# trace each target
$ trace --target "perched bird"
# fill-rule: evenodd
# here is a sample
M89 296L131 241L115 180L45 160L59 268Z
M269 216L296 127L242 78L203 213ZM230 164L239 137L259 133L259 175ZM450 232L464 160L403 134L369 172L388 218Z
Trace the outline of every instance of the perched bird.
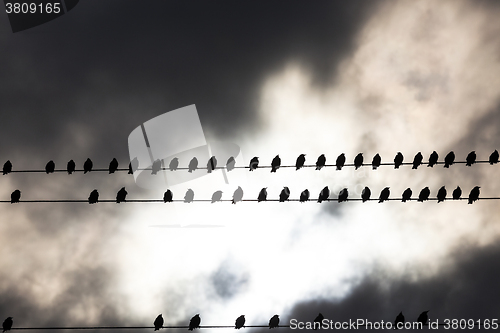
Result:
M320 328L321 328L322 322L324 319L324 317L320 312L317 317L314 320L314 325L313 323L314 329L315 330L316 330Z
M4 163L3 170L3 175L5 175L11 172L12 170L12 162L11 164L10 160L8 160Z
M280 202L283 202L289 199L290 193L290 191L288 187L284 187L280 194L279 199Z
M212 171L216 169L217 165L217 160L215 156L212 156L207 163L207 173L211 173Z
M327 200L330 194L330 192L328 186L325 186L320 193L318 198L317 202L320 203L325 200Z
M362 166L363 162L363 157L362 153L360 153L355 157L354 162L355 170L356 170L360 167Z
M19 203L21 195L21 191L17 189L11 193L11 204L14 203Z
M438 159L438 153L435 151L432 152L434 153L431 153L427 167L432 167L437 163Z
M137 158L138 157L133 157L135 158L131 160L129 164L129 170L128 174L132 174L136 171L138 170L139 166L139 162Z
M427 187L426 187L421 190L417 201L420 202L427 201L429 197L430 193L430 189Z
M179 161L177 157L175 157L170 161L169 166L169 170L171 171L173 171L177 170L177 169L179 165Z
M365 202L369 200L371 196L371 190L367 187L366 187L362 190L361 199L362 197L362 202Z
M234 169L235 168L235 164L236 162L233 156L229 157L229 158L226 163L226 167L227 171L230 171Z
M156 331L163 327L164 321L163 316L162 318L162 314L158 315L154 322L154 326L155 328L154 330Z
M260 192L259 193L258 198L258 202L265 201L267 200L267 188L262 188Z
M338 199L338 203L347 201L348 195L348 190L349 189L345 188L343 189L339 192Z
M258 157L253 157L250 162L249 165L249 171L252 171L258 168L258 166L259 162Z
M189 203L193 202L194 196L194 191L192 189L188 189L186 192L185 196L184 197L184 201L185 203Z
M222 196L223 192L219 190L214 192L211 199L211 203L218 202L216 201L221 201Z
M473 151L469 153L466 158L466 166L472 166L472 164L476 163L476 156L477 158L475 151Z
M421 313L418 317L417 322L421 323L423 327L424 326L426 325L428 320L428 315L426 314L430 311L425 311Z
M153 163L152 165L152 169L151 174L154 175L155 175L160 171L161 167L161 161L160 159L156 159Z
M281 160L279 156L280 155L276 155L272 161L271 166L271 172L276 172L278 168L279 168L281 164Z
M190 162L188 168L188 172L192 173L192 171L195 171L197 169L198 165L198 161L196 157L193 157Z
M378 153L373 157L372 162L372 169L375 170L381 165L381 158L379 154Z
M4 320L3 325L3 332L8 331L6 330L11 330L13 323L13 317L8 317Z
M88 159L84 162L84 173L86 173L92 171L93 165L93 163L90 158L86 158Z
M94 189L90 194L88 198L89 205L90 204L98 203L99 194L97 190L98 189Z
M461 188L458 185L457 188L453 191L452 196L454 200L456 200L460 199L462 192Z
M445 162L444 166L445 168L449 168L450 165L454 164L455 156L454 152L452 151L448 153L445 158Z
M410 201L411 200L412 190L409 188L408 188L403 192L402 197L402 202Z
M413 163L412 169L417 169L420 164L422 164L423 157L421 153L422 152L418 152L414 157L413 161L412 165Z
M342 153L337 157L336 162L336 170L341 170L345 163L346 159L345 155L346 154Z
M193 330L200 327L201 319L199 315L200 314L196 314L196 315L192 317L190 321L188 330L192 331Z
M68 174L72 174L75 170L76 169L76 165L74 161L73 160L69 160L71 161L68 161L67 166L67 170Z
M389 187L385 187L381 192L379 198L379 203L381 203L389 198L390 193L390 189Z
M325 166L326 162L326 158L324 154L321 154L318 158L316 162L316 170L321 170L321 168Z
M404 157L403 156L401 152L398 152L394 159L394 167L395 169L399 169L399 166L401 166L403 162Z
M244 327L245 321L245 317L246 316L242 315L238 317L235 322L235 329L239 329L243 327Z
M111 174L115 172L118 168L118 162L116 158L113 158L109 165L109 174Z
M468 200L468 204L471 204L477 200L479 200L478 199L480 192L480 188L479 186L475 186L470 192Z
M45 167L45 170L46 174L53 173L55 170L55 163L51 160L48 162L47 163Z
M172 191L168 189L164 194L163 199L165 204L167 202L172 202L173 200L173 193Z
M404 328L405 318L401 311L397 316L395 320L394 325L395 329L398 329L398 324L402 324L400 326L400 328Z
M269 323L269 327L270 329L279 327L279 322L280 320L278 315L277 314L270 318Z
M438 191L437 195L438 203L444 201L446 199L447 191L445 188L445 186L442 186Z
M243 197L243 191L241 187L239 185L238 187L233 194L232 204L236 204L236 202L241 201Z
M308 201L310 196L310 194L308 190L306 188L305 190L301 192L299 201L302 202Z
M495 164L499 162L499 152L496 150L490 155L489 160L490 165L491 165Z
M126 202L126 196L128 193L125 189L125 187L123 187L117 192L116 199L116 203L125 202Z
M298 170L304 166L305 160L305 154L300 154L297 158L295 166L296 166L296 170Z

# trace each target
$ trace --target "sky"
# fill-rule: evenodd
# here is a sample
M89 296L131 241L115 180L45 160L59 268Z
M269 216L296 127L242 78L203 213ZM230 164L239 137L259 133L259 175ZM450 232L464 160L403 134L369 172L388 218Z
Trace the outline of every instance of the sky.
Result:
M439 152L439 162L452 150L461 162L473 150L483 162L500 144L500 2L480 0L279 1L80 1L70 12L44 24L13 34L7 15L0 13L0 164L10 159L14 170L42 169L50 159L62 170L72 158L80 170L88 157L96 168L106 168L113 157L125 168L130 160L128 138L132 131L152 118L194 104L207 142L238 145L237 166L247 166L251 158L258 155L261 165L269 165L278 153L283 165L294 165L298 154L306 154L306 164L314 164L321 153L331 165L342 152L350 164L359 152L368 164L377 152L387 164L401 151L408 163L420 151L426 163L433 150ZM210 199L213 192L223 190L222 199L229 200L240 185L246 199L256 199L260 189L267 186L268 198L277 198L285 185L295 200L305 188L311 192L311 202L169 203L0 203L0 320L12 315L16 327L107 326L151 326L160 312L168 325L185 325L199 312L203 325L230 325L243 313L249 325L264 325L277 313L285 326L292 320L310 322L321 312L326 318L340 322L359 319L393 321L401 310L408 321L415 321L420 313L429 309L429 320L462 319L497 319L500 312L497 277L500 250L497 200L426 202L315 202L322 188L328 186L334 199L342 188L349 188L349 197L358 198L366 185L376 199L383 187L390 187L391 198L399 198L406 188L412 188L414 198L427 185L433 198L442 185L450 192L459 185L466 197L474 186L481 186L480 197L497 197L500 193L498 165L480 164L425 167L425 163L416 170L406 165L397 170L390 166L315 170L284 168L270 174L269 169L236 169L223 176L222 171L169 187L177 200L190 188L198 199ZM100 199L114 199L119 188L126 187L129 199L162 199L166 188L144 189L126 172L57 173L12 173L1 177L0 200L9 200L11 191L22 190L21 200L54 199L86 199L93 189L99 189ZM268 329L245 329L263 333ZM189 160L179 160L184 168Z

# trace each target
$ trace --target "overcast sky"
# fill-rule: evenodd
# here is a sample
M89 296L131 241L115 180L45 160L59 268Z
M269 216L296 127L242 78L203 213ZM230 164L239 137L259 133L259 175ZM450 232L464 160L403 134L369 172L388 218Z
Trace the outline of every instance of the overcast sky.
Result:
M401 151L409 163L421 151L425 162L435 149L441 162L452 149L460 162L473 150L482 161L500 146L500 3L496 1L427 0L413 1L139 1L82 1L67 14L40 26L13 34L6 14L0 14L0 165L10 159L14 169L42 169L50 159L62 170L72 158L80 170L86 158L92 158L95 168L106 168L113 157L125 168L129 164L128 135L143 123L166 112L195 104L207 142L235 143L242 149L236 164L244 167L256 155L265 166L279 153L283 165L293 165L298 154L306 154L306 164L314 164L321 153L331 165L342 152L350 164L361 151L367 164L377 152L388 163ZM497 319L500 312L497 283L500 233L498 200L480 200L472 205L463 200L443 202L330 202L204 203L96 203L38 203L0 204L0 320L14 316L14 327L71 326L150 326L161 312L167 325L184 325L198 312L204 325L230 325L243 313L249 325L264 325L277 313L285 326L292 319L311 321L320 313L335 321L362 319L392 321L401 310L409 322L428 309L430 319ZM315 201L324 185L330 187L332 199L345 187L358 199L364 186L370 186L374 198L388 185L394 198L410 186L414 198L427 185L433 198L443 184L450 194L459 185L466 197L474 186L481 186L481 197L500 196L498 165L478 164L469 167L457 163L448 169L404 166L395 171L392 166L315 170L282 168L272 175L268 169L230 171L227 184L221 172L171 187L175 199L182 199L187 189L195 191L195 199L208 199L219 189L228 200L239 185L244 189L244 199L256 199L260 189L267 186L268 198L276 199L285 185L295 200L306 187ZM131 174L98 172L69 174L13 173L1 177L0 199L9 200L11 191L21 189L22 199L86 199L93 189L99 189L100 199L114 199L117 191L125 186L130 199L162 199L165 189L147 190L136 185Z

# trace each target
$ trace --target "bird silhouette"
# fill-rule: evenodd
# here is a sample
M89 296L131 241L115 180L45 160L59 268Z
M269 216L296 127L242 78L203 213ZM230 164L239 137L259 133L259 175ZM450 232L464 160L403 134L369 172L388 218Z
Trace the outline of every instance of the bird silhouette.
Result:
M270 318L269 323L269 329L276 328L279 326L279 322L280 320L278 315L276 313L274 316Z
M476 156L477 158L475 151L473 151L469 153L466 158L466 166L471 166L476 163Z
M417 321L417 322L422 324L422 327L426 325L428 320L428 315L426 314L430 311L424 311L418 316Z
M289 199L290 193L290 191L288 187L284 187L280 194L279 199L280 202L283 202Z
M297 158L295 166L296 166L296 170L298 170L304 166L305 160L305 154L300 154Z
M259 193L258 198L258 202L265 201L267 200L267 188L262 188L260 192Z
M394 159L394 168L397 169L402 165L404 158L401 152L398 152Z
M258 157L254 157L250 160L249 167L249 171L252 171L258 168L258 166L259 162Z
M420 192L419 196L417 200L419 202L427 201L429 197L430 193L430 189L428 187L424 187Z
M328 186L325 186L320 193L318 198L317 202L320 203L325 200L327 200L330 194L330 190L329 190Z
M19 203L21 195L21 191L17 189L11 193L11 204L14 203Z
M355 170L356 170L360 167L362 166L363 162L363 157L362 153L360 153L355 157L354 162Z
M217 160L215 156L213 156L208 160L207 165L207 173L211 173L212 171L216 169L217 165Z
M325 166L326 162L326 158L324 154L321 154L318 158L316 162L316 170L320 170Z
M394 323L394 329L398 329L398 324L403 324L399 327L401 328L404 328L405 318L401 311L397 316Z
M301 192L299 201L302 202L308 201L310 196L310 192L306 189L305 190Z
M280 155L276 155L272 161L271 166L271 172L276 172L278 168L279 168L281 164L281 160L279 156Z
M455 156L454 152L452 151L448 153L445 158L445 162L444 166L445 168L449 168L450 165L454 164Z
M427 167L432 167L437 163L438 159L438 153L435 151L432 152L434 153L431 153Z
M438 191L437 196L438 201L437 202L439 203L445 200L446 199L447 191L445 187L446 186L442 186Z
M154 326L155 328L154 330L156 331L163 327L164 321L163 316L162 318L162 314L158 315L154 322Z
M495 164L499 162L499 153L496 149L489 157L489 161L490 165L491 165Z
M381 192L379 198L379 203L381 203L387 200L388 200L390 193L390 189L389 187L385 187Z
M338 203L347 201L348 195L348 190L349 189L345 188L343 189L339 192L338 199Z
M7 317L4 321L2 327L3 325L3 332L10 330L11 330L13 323L13 317Z
M468 200L468 204L472 204L474 202L478 200L480 192L480 188L479 186L475 186L470 192Z
M179 161L177 157L175 157L170 161L169 166L169 170L172 171L176 171L179 165Z
M156 175L161 169L161 161L160 159L156 159L153 163L152 165L152 169L151 173L152 175Z
M184 198L184 202L186 203L190 203L193 202L194 198L194 191L192 189L188 189L185 194Z
M373 157L372 162L372 169L375 170L381 165L381 157L378 153Z
M12 172L12 162L11 164L10 160L8 160L4 163L3 170L3 175L5 175L11 172Z
M99 194L97 190L98 189L94 189L90 194L88 198L89 205L90 204L98 203Z
M408 188L403 192L402 197L402 202L410 201L411 200L412 190L409 188Z
M460 199L462 192L461 188L458 185L457 188L453 191L452 196L454 200L456 200Z
M226 167L227 171L230 171L234 169L235 168L235 164L236 162L233 156L229 157L229 158L226 163Z
M113 158L109 165L108 171L109 169L109 174L111 174L115 172L118 168L118 162L116 158Z
M246 316L242 315L238 317L235 322L235 329L239 329L243 327L244 327L245 321L245 317Z
M84 162L84 174L88 172L91 172L93 167L93 163L90 158L86 158L88 159Z
M341 170L342 168L345 164L346 158L344 153L342 153L337 157L336 162L336 170ZM324 156L323 154L322 156Z
M422 152L418 152L414 157L412 165L412 169L417 169L422 163L423 157L421 153Z
M125 187L123 187L117 192L116 199L116 203L126 202L126 197L128 193L125 189Z
M219 190L214 192L211 199L211 203L214 203L218 201L221 201L222 196L223 192Z
M193 330L200 327L201 319L199 315L200 314L196 314L196 315L192 317L190 321L188 330L192 331Z
M188 168L188 172L191 173L197 169L198 165L198 161L196 157L193 157L190 162Z
M139 166L139 162L137 158L138 157L133 157L135 158L131 160L129 164L129 169L128 174L133 174L134 172L138 170Z
M53 173L55 170L55 163L51 160L48 162L47 163L45 167L45 170L46 174Z
M366 202L366 201L370 200L371 195L371 191L368 187L364 186L366 187L362 190L361 199L362 197L362 202Z
M316 330L320 328L321 328L322 322L324 319L324 317L320 312L317 317L314 320L314 325L313 323L314 329L315 330Z
M76 169L76 165L74 161L73 160L69 160L71 161L68 161L67 166L67 170L68 174L72 174L75 170Z
M232 204L236 204L236 202L241 201L243 197L243 191L241 187L239 185L238 187L233 194Z
M163 199L165 204L167 202L172 202L173 200L173 193L172 191L168 189L164 194Z

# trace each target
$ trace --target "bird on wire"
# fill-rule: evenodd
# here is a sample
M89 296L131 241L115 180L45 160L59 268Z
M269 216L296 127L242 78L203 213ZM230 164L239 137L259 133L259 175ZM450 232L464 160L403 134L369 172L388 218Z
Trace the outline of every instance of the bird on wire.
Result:
M153 329L156 331L163 327L164 321L162 314L159 314L155 320L154 319L154 323L153 323L155 328Z
M339 192L338 199L338 203L344 202L347 201L348 197L348 190L346 187Z
M200 314L196 314L196 315L192 317L190 321L188 330L192 331L193 330L200 327L201 319L199 315Z
M123 187L117 192L116 199L116 203L126 202L126 197L128 193L125 189L125 187Z
M111 162L109 164L109 169L108 167L109 174L111 174L115 172L118 168L118 162L116 158L113 158Z
M163 199L164 203L168 202L172 202L173 200L173 193L169 188L164 194Z
M191 173L197 169L198 165L198 159L195 157L193 157L190 162L188 166L188 172Z
M238 187L233 194L232 203L232 204L236 204L236 202L242 201L243 195L243 191L241 187L239 185Z
M230 171L234 169L235 168L235 164L236 162L233 156L229 157L229 158L226 163L226 167L227 171Z
M12 172L12 162L11 164L10 160L8 160L4 163L3 168L3 175L5 175L11 172Z
M379 198L379 203L381 203L387 200L388 200L390 193L390 189L389 187L385 187L381 192Z
M270 329L279 327L279 324L280 320L278 315L276 313L274 316L270 318L269 323L269 327Z
M217 160L215 156L213 156L208 160L207 165L207 173L211 173L212 171L216 169L217 165Z
M337 157L336 162L336 170L341 170L344 165L345 165L346 158L344 153L342 153Z
M381 165L381 157L378 153L373 157L372 162L372 169L375 170Z
M17 189L11 193L11 204L14 203L19 203L21 195L21 191Z
M71 173L75 172L76 166L75 162L73 160L69 160L71 161L68 161L67 166L67 173L69 174L73 174Z
M271 165L271 171L269 172L276 172L278 168L280 168L281 163L281 159L280 159L279 155L276 155L273 159Z
M470 166L469 167L476 163L476 159L477 157L475 151L473 151L469 153L466 158L466 166Z
M99 194L97 190L98 189L94 189L90 194L88 198L88 202L89 204L93 204L98 203Z
M454 164L455 156L454 152L452 151L445 156L445 162L444 167L446 168L450 168L448 167Z
M290 193L290 191L288 187L284 187L280 194L279 198L279 202L283 202L289 199Z
M179 165L179 161L177 157L175 157L170 161L169 166L169 170L171 171L173 171L177 170L177 169Z
M310 196L310 191L309 193L308 189L305 189L305 190L301 192L299 201L302 203L303 202L308 201Z
M240 328L244 327L245 321L245 317L246 316L242 315L238 317L235 322L235 329L242 329Z
M211 203L215 203L216 202L221 201L222 196L223 192L219 190L214 192L211 199Z
M327 200L330 194L330 190L329 190L328 186L325 186L320 193L318 198L317 202L320 203L323 201Z
M188 189L185 194L184 198L184 202L186 203L190 203L193 202L194 198L194 191L192 189Z
M422 326L425 326L427 324L428 320L428 315L426 314L430 311L424 311L419 316L418 315L417 322L422 324Z
M460 199L462 192L461 188L458 185L457 188L452 192L452 196L454 200L456 200Z
M321 154L318 158L316 162L316 170L320 170L325 166L326 162L326 158L324 154Z
M405 318L401 311L397 316L394 323L394 329L398 329L398 324L402 323L401 327L404 327L405 319Z
M479 186L475 186L471 191L468 198L468 204L472 204L474 202L478 200L480 192L480 188Z
M259 161L258 157L254 157L250 160L249 167L249 171L252 171L258 168Z
M54 173L55 169L55 164L53 160L48 161L45 167L45 171L47 173L45 174Z
M262 188L260 192L259 191L258 199L257 197L258 202L265 201L267 200L267 188Z
M438 153L435 151L432 152L434 153L431 153L427 167L432 167L437 163L438 159Z
M422 152L418 152L414 157L412 165L412 169L417 169L422 163L423 157L421 153Z
M362 202L366 202L366 201L370 200L371 195L371 191L368 186L367 188L365 185L365 187L362 191L361 198L362 198Z
M354 162L355 170L359 169L363 164L363 159L364 161L362 153L360 153L355 157Z
M90 158L86 158L88 159L84 162L84 167L83 165L84 170L84 174L88 172L91 172L93 167L93 163L91 159Z
M499 162L499 153L496 149L489 157L489 161L490 165L491 165L495 164Z
M152 165L152 169L151 173L152 175L156 175L161 169L161 161L160 159L156 159L153 163Z
M442 186L438 191L437 195L438 203L443 202L445 200L446 200L447 191L445 187L446 186Z
M13 317L7 317L4 321L2 325L3 329L3 332L7 331L12 329L13 321Z
M401 152L398 152L394 159L394 168L397 169L402 165L404 158Z
M427 186L420 191L419 197L417 201L420 202L427 201L429 197L430 193L430 190Z
M139 162L136 156L130 161L129 165L129 169L128 174L132 174L136 171L138 170L139 166Z
M314 329L314 330L318 330L316 329L321 328L322 322L324 320L324 316L320 313L319 313L314 320L314 325L313 323Z
M300 154L297 158L295 166L296 168L296 170L298 170L304 166L305 160L305 154Z
M411 200L412 190L409 188L408 188L403 192L402 196L402 200L400 201L404 202L409 201Z

